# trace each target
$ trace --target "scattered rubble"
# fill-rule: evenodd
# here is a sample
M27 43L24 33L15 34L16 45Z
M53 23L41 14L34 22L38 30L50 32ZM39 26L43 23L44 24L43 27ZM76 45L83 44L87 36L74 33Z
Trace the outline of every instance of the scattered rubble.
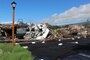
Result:
M79 24L67 25L59 27L60 26L55 27L57 26L53 26L53 29L52 26L49 25L50 33L51 33L48 37L49 39L56 38L62 38L60 39L65 38L70 38L79 36L83 36L81 37L89 35L90 37L90 30L89 32L90 28L90 22L88 25L88 28L85 27L87 27L85 23L85 25L83 24Z

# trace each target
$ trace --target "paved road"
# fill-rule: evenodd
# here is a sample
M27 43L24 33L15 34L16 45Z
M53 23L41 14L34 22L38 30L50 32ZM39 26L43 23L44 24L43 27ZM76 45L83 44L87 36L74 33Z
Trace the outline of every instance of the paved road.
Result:
M39 42L40 43L28 44L21 44L22 46L26 46L24 45L28 46L28 48L31 52L32 50L33 55L37 56L41 58L44 57L45 58L49 58L50 60L54 60L59 57L59 58L63 58L70 55L79 53L79 52L87 50L90 50L90 37L86 38L84 38L76 39L72 40L74 39L70 40L72 39L58 41L58 40L47 41L43 43Z

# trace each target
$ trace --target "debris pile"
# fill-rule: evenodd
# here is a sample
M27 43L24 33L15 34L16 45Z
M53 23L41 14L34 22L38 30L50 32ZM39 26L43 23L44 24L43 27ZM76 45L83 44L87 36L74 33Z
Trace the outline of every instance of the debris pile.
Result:
M90 28L86 28L85 25L80 25L76 24L74 25L62 26L63 27L56 26L58 27L54 26L53 25L53 29L52 26L49 25L50 33L50 35L46 38L50 39L54 38L54 39L58 38L62 38L60 39L65 38L70 38L80 36L84 37L88 35L90 36L90 30L89 32ZM90 26L90 25L89 24L89 26Z
M44 39L48 39L53 40L51 39L56 39L61 38L59 39L67 38L71 38L81 36L83 37L90 36L90 22L87 23L86 21L85 23L75 24L60 26L55 26L47 24L48 23L44 24L43 23L41 24L36 24L38 25L34 24L29 25L27 24L15 24L15 35L17 39L18 37L16 36L23 37L25 39L30 39L28 40L33 39L38 39L36 40L40 39L38 40L42 39L40 40ZM10 26L10 24L4 25L6 24L0 24L0 37L2 33L1 34L1 29L2 29L6 37L8 36L10 38L12 34L11 24Z
M24 37L26 39L34 39L39 40L44 39L48 36L49 32L49 30L46 25L47 24L40 24L36 25L32 25L31 28L28 29L30 29L28 33L27 31Z

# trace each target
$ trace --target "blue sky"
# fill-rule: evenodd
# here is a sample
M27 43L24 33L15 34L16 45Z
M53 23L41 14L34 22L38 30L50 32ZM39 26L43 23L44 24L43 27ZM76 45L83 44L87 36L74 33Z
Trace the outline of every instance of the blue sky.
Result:
M23 19L24 22L29 22L40 23L41 21L51 17L53 14L60 14L72 8L73 7L80 7L81 5L85 5L90 3L90 0L14 0L15 2L17 3L15 17L15 19L16 23L19 19ZM0 22L8 22L12 21L12 10L11 3L13 0L5 0L0 0Z

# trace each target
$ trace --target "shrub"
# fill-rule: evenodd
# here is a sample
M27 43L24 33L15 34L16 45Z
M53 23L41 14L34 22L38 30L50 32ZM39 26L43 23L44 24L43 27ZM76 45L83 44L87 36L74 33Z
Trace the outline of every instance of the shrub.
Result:
M5 44L7 43L3 44L0 44L0 50L2 50L2 53L0 55L0 60L33 60L33 56L32 56L31 52L26 49L23 48L19 45L15 45L13 48L11 44Z

